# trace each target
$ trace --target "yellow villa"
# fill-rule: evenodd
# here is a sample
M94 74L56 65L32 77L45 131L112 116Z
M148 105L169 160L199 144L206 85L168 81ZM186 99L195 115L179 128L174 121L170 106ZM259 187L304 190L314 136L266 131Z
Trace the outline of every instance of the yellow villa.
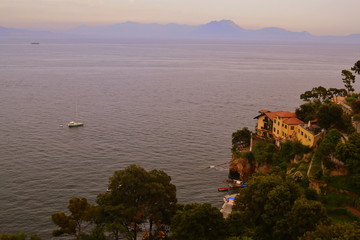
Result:
M297 130L296 137L303 145L307 145L311 147L315 145L323 135L323 132L317 127L311 124L311 122L308 124L302 124L298 125Z
M303 144L311 147L315 145L321 136L321 132L319 135L315 130L318 129L316 125L312 125L312 123L306 124L298 118L294 112L280 111L272 112L268 110L259 110L260 115L256 116L255 119L257 119L256 134L261 137L274 137L278 146L280 146L280 143L288 139L291 140L298 140Z

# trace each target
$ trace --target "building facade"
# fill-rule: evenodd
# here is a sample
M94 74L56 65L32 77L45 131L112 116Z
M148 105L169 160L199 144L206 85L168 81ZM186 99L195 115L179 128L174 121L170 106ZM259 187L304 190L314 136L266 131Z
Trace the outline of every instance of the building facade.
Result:
M321 137L321 132L319 133L318 129L314 121L306 124L298 118L294 112L282 111L272 112L268 110L259 110L260 115L256 116L255 119L257 119L256 134L261 137L273 137L276 141L277 146L280 146L280 143L289 140L298 140L304 145L311 147L313 147Z

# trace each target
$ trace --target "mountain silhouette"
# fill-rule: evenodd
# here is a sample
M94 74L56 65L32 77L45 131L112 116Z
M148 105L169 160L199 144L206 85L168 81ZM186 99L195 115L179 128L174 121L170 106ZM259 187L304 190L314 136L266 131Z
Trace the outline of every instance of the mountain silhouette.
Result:
M245 29L230 20L223 20L219 21L212 21L208 23L196 26L191 25L177 24L173 23L165 24L152 23L146 24L135 22L127 22L102 26L95 26L81 25L66 31L38 31L23 29L19 29L0 27L0 38L60 38L64 39L69 38L77 38L82 39L86 38L107 39L144 39L179 40L226 40L239 41L243 40L250 41L322 41L339 42L343 41L352 42L360 42L360 34L354 34L342 37L336 36L316 36L306 32L295 32L280 28L274 27L253 30L251 29Z

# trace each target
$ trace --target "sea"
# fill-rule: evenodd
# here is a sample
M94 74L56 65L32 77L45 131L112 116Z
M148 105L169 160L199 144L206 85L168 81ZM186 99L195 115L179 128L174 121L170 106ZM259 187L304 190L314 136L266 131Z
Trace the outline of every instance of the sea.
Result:
M51 214L61 211L66 212L69 199L73 197L85 197L94 204L97 195L106 191L108 182L114 171L123 169L132 164L136 164L148 170L159 169L170 175L177 189L177 197L179 203L208 202L220 209L225 194L217 191L218 187L225 187L228 174L228 165L231 159L231 133L244 127L254 130L256 122L254 118L260 109L293 111L302 103L299 97L303 92L317 86L342 88L341 69L349 69L360 57L360 44L280 43L242 42L182 42L80 41L47 41L36 44L20 40L0 43L0 232L6 233L23 232L30 234L38 234L45 239L51 239L51 232L57 228L51 221ZM84 127L68 128L67 122L77 120L84 122ZM358 82L353 86L359 91L360 87Z

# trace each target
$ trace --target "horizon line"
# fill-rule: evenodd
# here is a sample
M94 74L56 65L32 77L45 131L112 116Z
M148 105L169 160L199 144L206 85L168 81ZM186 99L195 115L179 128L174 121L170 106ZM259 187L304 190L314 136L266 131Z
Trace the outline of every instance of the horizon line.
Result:
M360 35L360 32L356 33L351 33L344 35L338 35L328 34L324 35L314 34L307 30L298 31L286 28L274 26L263 27L257 28L245 28L240 25L232 20L228 19L223 19L219 20L212 20L205 23L199 24L191 24L171 22L166 23L150 22L145 22L128 20L120 22L104 23L64 23L66 22L56 24L74 25L72 27L68 27L61 29L56 29L49 27L11 27L0 25L0 27L11 29L23 30L38 31L65 32L77 28L81 26L98 27L102 27L115 25L129 23L133 23L147 25L157 24L158 25L171 25L169 24L188 26L198 27L199 26L206 25L213 22L219 22L228 21L233 23L240 28L247 31L253 31L267 29L279 29L284 30L295 33L307 33L313 36L320 37L345 37L355 35Z

